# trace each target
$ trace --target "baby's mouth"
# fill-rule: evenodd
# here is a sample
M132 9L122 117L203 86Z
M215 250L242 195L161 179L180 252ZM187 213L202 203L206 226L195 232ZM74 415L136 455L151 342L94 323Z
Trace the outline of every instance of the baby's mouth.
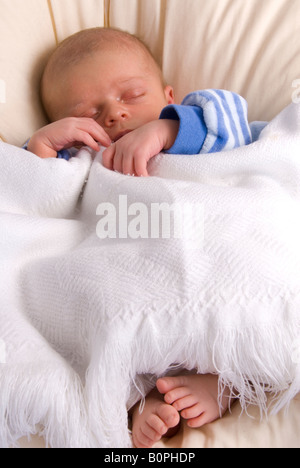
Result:
M117 134L115 138L113 139L112 140L114 144L116 142L124 136L132 131L133 130L125 130Z

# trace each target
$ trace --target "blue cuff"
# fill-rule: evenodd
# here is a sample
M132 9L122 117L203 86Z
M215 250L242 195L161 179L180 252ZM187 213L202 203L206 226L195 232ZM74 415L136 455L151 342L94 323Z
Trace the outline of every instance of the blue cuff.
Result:
M165 119L176 120L180 122L178 134L174 144L166 153L173 154L199 154L207 135L207 127L206 127L203 115L203 111L201 107L195 106L169 105L162 110L160 117L160 119Z
M59 159L63 159L69 161L69 160L71 157L71 156L68 150L64 149L60 151L57 154L57 158Z

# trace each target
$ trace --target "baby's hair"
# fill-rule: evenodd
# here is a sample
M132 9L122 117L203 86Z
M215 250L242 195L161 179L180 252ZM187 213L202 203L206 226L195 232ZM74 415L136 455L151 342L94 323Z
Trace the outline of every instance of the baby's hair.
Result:
M160 67L149 48L143 41L136 36L121 30L113 28L96 27L94 28L86 29L74 34L63 41L59 44L50 57L46 66L42 77L40 93L42 102L47 113L46 98L46 91L47 83L51 83L58 76L69 67L76 65L86 58L93 55L95 52L103 50L109 51L127 49L131 50L134 47L143 54L145 59L149 61L155 68L160 78L163 86L164 82L162 72Z

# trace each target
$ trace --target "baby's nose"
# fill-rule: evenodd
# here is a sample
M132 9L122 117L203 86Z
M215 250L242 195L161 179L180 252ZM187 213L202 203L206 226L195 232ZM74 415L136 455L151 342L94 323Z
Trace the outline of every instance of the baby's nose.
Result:
M106 127L110 127L114 125L117 122L123 121L128 119L129 117L129 113L124 107L119 104L117 104L110 106L110 107L107 111L106 116L105 114L104 124Z

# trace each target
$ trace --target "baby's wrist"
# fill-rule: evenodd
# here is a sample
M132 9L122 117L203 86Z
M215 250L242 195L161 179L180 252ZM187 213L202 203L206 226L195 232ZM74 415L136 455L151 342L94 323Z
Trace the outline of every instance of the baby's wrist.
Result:
M33 136L29 141L27 145L27 150L32 153L35 154L41 158L56 158L57 156L57 152L41 141Z
M179 129L179 121L175 120L163 119L159 121L161 122L164 129L163 134L164 132L164 144L163 149L168 150L173 146L177 137Z

